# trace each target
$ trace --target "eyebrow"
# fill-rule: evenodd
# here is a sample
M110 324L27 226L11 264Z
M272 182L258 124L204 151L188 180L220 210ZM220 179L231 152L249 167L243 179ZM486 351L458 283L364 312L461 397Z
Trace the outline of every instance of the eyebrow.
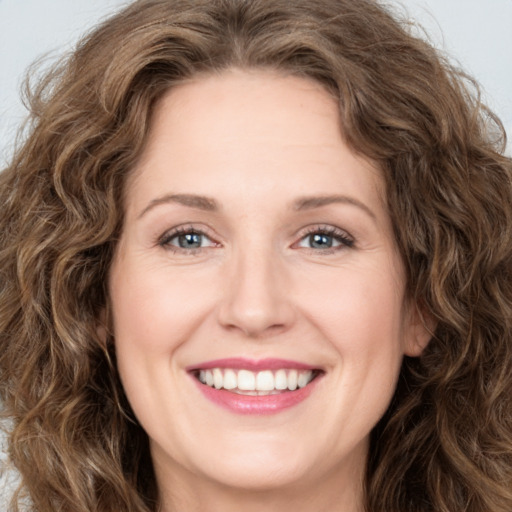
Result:
M369 215L374 220L376 220L376 215L367 205L357 199L350 196L342 195L329 195L325 196L315 196L299 198L293 204L293 208L298 211L309 210L338 203L347 204L358 207Z
M190 194L169 194L154 199L146 206L138 216L139 219L152 209L162 204L175 203L188 207L213 212L220 210L216 200L205 196ZM293 209L297 211L301 211L314 209L338 203L347 204L358 207L368 214L372 219L376 220L376 216L372 210L362 202L352 197L344 195L328 195L326 196L310 196L299 198L293 202Z
M183 205L187 207L208 211L218 211L219 207L217 203L214 199L204 196L189 194L169 194L154 199L144 208L138 216L139 219L152 209L162 204L175 203Z

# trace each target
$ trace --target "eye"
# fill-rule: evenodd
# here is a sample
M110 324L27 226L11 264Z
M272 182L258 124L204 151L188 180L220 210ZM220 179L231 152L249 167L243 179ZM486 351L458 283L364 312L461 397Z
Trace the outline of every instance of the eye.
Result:
M310 230L305 236L301 238L297 245L298 247L316 250L317 251L326 251L330 252L339 250L345 247L353 247L354 241L346 232L334 227L324 227L320 228L316 227Z
M199 230L186 228L179 228L166 233L162 236L158 242L160 246L176 251L193 251L208 247L213 247L218 245L210 239L206 234Z

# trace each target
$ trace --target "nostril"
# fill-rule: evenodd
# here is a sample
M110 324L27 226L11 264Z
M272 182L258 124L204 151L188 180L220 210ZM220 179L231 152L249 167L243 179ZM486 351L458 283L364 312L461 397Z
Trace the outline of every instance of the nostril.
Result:
M246 337L258 338L264 336L274 335L285 330L292 324L295 317L289 294L283 293L286 288L281 281L281 277L277 276L271 271L248 269L250 261L246 263L243 269L239 268L226 287L224 299L219 306L218 315L218 321L226 329L230 331L241 331ZM252 263L259 269L263 266L252 258Z

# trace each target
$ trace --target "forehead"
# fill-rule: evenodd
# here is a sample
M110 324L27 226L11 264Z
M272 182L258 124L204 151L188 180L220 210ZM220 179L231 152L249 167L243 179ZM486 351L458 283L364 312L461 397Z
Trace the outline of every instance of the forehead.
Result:
M266 71L229 70L217 75L202 76L173 88L164 95L155 107L146 147L131 177L128 187L137 196L150 196L160 187L167 187L178 193L199 190L206 195L217 188L223 193L235 190L254 196L260 189L277 191L284 186L291 193L301 195L308 193L324 194L337 185L345 189L366 188L381 196L383 188L380 172L372 162L354 153L345 143L341 126L338 102L321 85L313 80ZM187 190L173 190L182 187Z

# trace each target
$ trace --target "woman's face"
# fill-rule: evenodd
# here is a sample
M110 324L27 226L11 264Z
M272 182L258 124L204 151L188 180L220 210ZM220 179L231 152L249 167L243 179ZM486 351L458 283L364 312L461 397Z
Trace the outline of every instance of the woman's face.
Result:
M404 303L404 271L396 249L379 170L347 147L341 135L336 101L317 84L300 78L259 71L232 71L201 78L173 89L157 105L146 148L127 185L125 225L111 271L110 288L119 373L132 408L149 437L157 479L197 489L199 483L249 489L300 488L351 479L360 483L366 458L369 432L386 410L394 390L403 354L417 355L426 336Z

